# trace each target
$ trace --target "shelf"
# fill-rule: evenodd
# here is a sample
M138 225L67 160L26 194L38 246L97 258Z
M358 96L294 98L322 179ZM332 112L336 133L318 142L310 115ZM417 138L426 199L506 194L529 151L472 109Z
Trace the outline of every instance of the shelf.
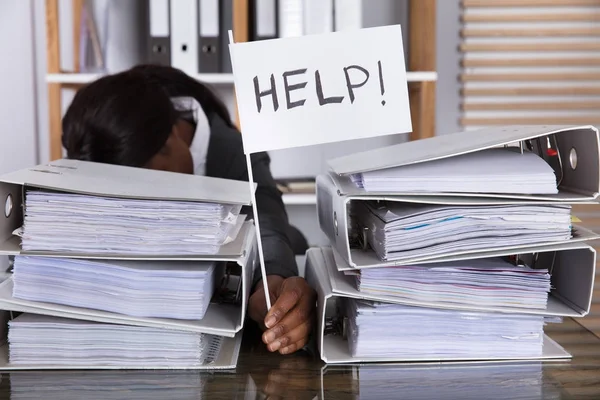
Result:
M410 82L430 82L437 81L438 77L438 73L434 71L420 71L416 72L412 71L409 71L405 74L407 74L407 81Z
M86 84L92 82L105 75L101 73L59 73L57 74L48 74L46 79L47 83L74 84L72 85L81 84ZM233 74L223 73L215 73L211 74L199 74L192 76L198 80L210 84L233 84Z
M106 74L100 73L60 73L56 74L48 74L46 79L47 83L72 84L70 85L85 84L92 82ZM230 85L234 84L233 74L223 73L216 73L212 74L199 74L192 76L198 80L209 84ZM431 71L433 72L407 72L407 82L414 82L437 81L437 72Z
M282 195L282 198L285 205L316 205L316 194L293 193L295 194L287 193Z

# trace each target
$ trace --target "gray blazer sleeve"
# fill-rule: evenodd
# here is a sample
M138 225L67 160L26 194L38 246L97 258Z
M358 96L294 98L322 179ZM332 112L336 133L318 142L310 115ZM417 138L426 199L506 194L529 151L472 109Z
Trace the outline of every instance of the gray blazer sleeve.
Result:
M262 243L266 269L268 275L279 275L286 278L298 275L298 270L288 233L289 229L289 220L282 199L281 193L278 189L270 171L270 158L266 152L253 154L251 157L254 180L257 184L256 199ZM211 134L207 156L206 171L208 176L245 181L249 180L241 134L235 129L230 127L217 117L211 117ZM253 287L261 278L261 272L258 268L254 277ZM247 214L252 217L252 208L248 206Z

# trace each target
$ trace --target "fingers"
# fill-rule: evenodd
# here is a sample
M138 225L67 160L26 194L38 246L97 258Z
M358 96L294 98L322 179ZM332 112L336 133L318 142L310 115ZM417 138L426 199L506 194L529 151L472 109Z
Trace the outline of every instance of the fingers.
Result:
M272 352L278 351L282 354L288 354L296 351L293 346L300 342L304 342L300 348L303 347L310 332L312 327L312 319L307 317L303 318L299 318L295 308L294 311L283 320L280 324L263 334L263 340L267 345L268 350Z
M265 299L265 295L264 290L259 289L249 298L248 305L248 314L252 320L256 322L260 325L262 330L266 329L264 325L264 319L267 312Z
M303 293L301 286L293 282L290 284L286 284L287 282L283 284L286 286L282 288L281 293L275 304L273 304L266 317L265 321L265 325L268 329L274 326L293 308L294 308L301 298Z
M301 349L306 345L307 341L307 336L304 336L302 339L283 348L279 350L280 354L284 355L286 354L290 354L297 351Z

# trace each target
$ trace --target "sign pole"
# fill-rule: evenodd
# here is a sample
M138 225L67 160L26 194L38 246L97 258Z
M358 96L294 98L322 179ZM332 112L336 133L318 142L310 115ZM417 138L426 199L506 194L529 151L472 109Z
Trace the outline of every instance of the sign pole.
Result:
M265 298L267 307L267 311L271 309L271 304L269 290L267 282L267 277L261 236L260 231L259 218L257 206L253 175L251 159L251 154L246 152L246 160L248 172L250 193L251 191L253 213L256 230L257 243L259 256L262 279L265 294Z
M271 303L269 289L267 281L267 276L264 257L258 212L255 191L251 157L251 153L244 148L244 152L246 157L246 161L249 181L248 180L252 203L253 214L256 230L256 234L262 280L267 309L268 312L271 307ZM230 45L234 43L233 31L229 29L228 33ZM240 132L241 130L241 120L240 122Z

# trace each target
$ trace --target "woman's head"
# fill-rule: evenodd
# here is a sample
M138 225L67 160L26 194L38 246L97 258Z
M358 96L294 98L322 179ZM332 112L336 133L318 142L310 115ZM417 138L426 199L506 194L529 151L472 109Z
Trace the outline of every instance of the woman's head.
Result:
M180 118L182 112L176 110L171 100L174 97L193 97L199 102L207 115L217 114L229 124L231 124L226 108L208 88L180 71L169 67L155 66L139 66L127 71L101 78L78 91L64 117L62 142L67 151L68 158L113 164L189 173L193 172L193 165L189 149L189 143L184 138L185 125Z

